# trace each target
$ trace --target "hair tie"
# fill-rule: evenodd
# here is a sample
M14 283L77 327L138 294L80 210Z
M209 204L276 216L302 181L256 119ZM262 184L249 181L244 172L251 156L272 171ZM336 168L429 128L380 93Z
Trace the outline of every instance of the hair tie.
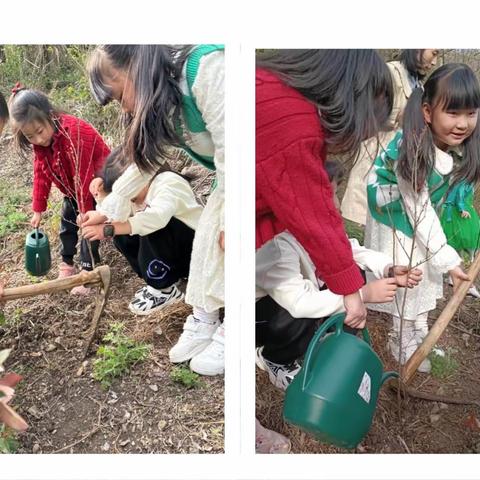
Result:
M14 86L11 91L14 97L19 91L27 89L26 88L26 87L20 84L22 83L18 82Z

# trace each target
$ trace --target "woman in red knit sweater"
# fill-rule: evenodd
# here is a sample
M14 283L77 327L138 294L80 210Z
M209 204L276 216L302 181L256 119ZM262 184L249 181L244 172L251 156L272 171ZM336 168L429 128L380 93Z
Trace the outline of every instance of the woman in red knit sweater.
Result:
M76 117L62 113L52 106L47 96L40 91L23 88L16 84L10 102L10 111L16 146L20 153L25 154L30 152L33 146L34 157L33 166L34 170L33 179L32 207L33 213L31 224L36 229L40 225L42 213L46 210L48 197L53 182L64 196L61 217L61 227L60 234L62 262L59 269L59 279L75 274L74 257L78 240L76 218L79 213L84 213L94 208L94 200L89 190L89 183L101 170L110 150L100 135L90 124ZM82 239L80 247L80 266L86 270L92 270L94 262L99 263L98 241L91 242L92 260L86 239ZM88 294L90 290L82 286L71 290L75 294Z
M288 229L309 253L319 273L331 291L344 296L347 325L360 329L365 325L366 311L359 293L364 281L352 257L351 248L346 236L341 218L334 205L332 192L324 164L327 153L342 153L354 158L362 140L375 135L387 121L392 108L393 94L390 73L380 56L373 50L276 50L260 56L257 62L256 85L256 245L257 249L278 233Z

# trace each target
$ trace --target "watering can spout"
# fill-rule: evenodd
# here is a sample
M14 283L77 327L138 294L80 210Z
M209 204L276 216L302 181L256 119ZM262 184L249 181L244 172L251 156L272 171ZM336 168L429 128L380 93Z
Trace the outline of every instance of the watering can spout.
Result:
M399 378L399 376L398 372L392 371L388 371L390 372L384 372L381 378L381 385L383 385L385 381L389 380L391 378Z

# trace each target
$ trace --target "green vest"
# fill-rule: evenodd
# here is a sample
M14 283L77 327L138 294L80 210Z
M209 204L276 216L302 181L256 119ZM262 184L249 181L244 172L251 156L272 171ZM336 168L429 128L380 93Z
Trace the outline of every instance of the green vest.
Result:
M189 54L185 63L183 73L184 81L180 82L183 95L182 104L182 118L187 132L184 133L182 126L179 123L177 130L186 140L182 147L189 155L192 158L210 170L215 170L214 159L214 146L210 134L207 129L201 113L197 106L192 90L199 68L202 57L216 51L224 51L224 45L198 45ZM193 144L200 146L195 149L187 144L189 137Z
M367 197L370 214L376 221L399 231L411 238L413 237L413 229L405 209L398 186L396 166L403 134L400 130L384 150L375 159L371 173L368 178L367 189ZM449 175L442 175L434 168L427 179L427 184L431 203L435 209L448 190L449 182Z

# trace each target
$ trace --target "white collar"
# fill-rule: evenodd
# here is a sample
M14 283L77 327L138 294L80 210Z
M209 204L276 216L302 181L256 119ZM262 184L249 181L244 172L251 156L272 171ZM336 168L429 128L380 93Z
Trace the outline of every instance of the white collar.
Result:
M451 155L435 146L435 169L442 175L448 174L452 171L453 167L453 159Z

